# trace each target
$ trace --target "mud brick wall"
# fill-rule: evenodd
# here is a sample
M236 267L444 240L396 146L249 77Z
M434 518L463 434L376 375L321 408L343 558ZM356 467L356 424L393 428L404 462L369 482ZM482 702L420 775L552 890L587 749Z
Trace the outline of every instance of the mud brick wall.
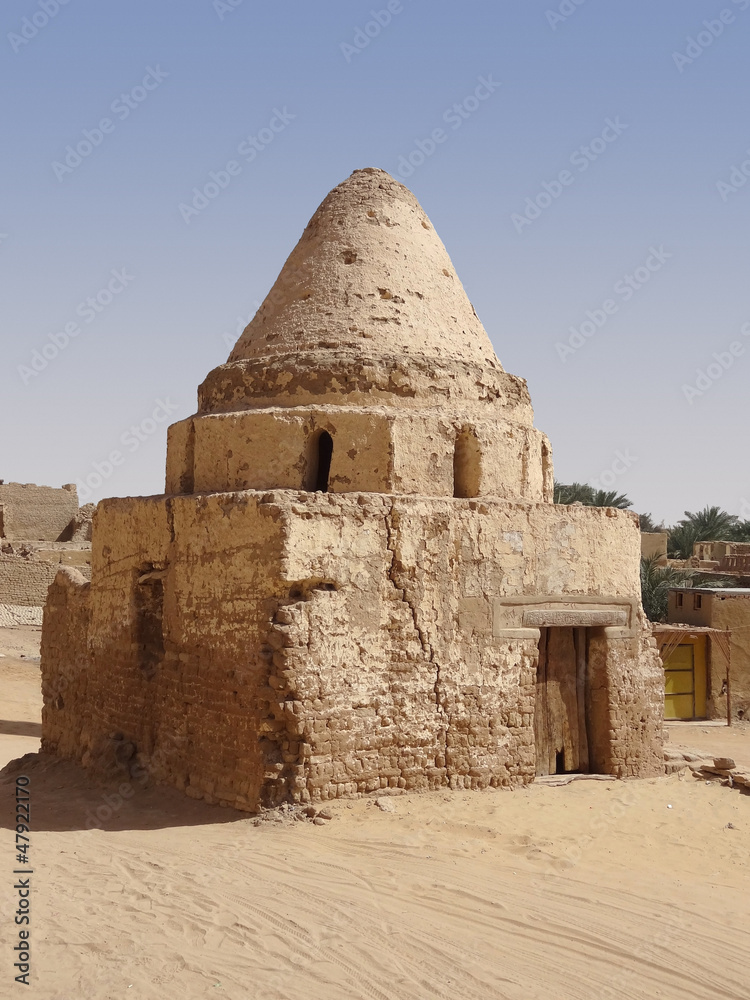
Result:
M67 569L54 586L45 622L41 663L51 682L83 667L85 698L45 708L44 748L101 769L142 765L155 780L175 785L194 797L251 810L285 801L319 800L387 789L511 787L532 781L535 773L534 712L538 630L498 627L493 602L545 591L631 599L637 584L638 533L630 515L575 508L563 513L551 505L381 496L250 491L202 496L103 501L99 509L90 590ZM602 643L592 642L591 671L606 736L596 754L610 773L652 775L661 768L661 666L640 618L629 637L601 628Z
M89 554L87 550L59 550L46 552L34 552L31 557L11 554L0 554L0 604L43 608L47 597L47 592L61 564L75 564L85 578L90 577Z
M12 540L42 540L51 541L64 540L67 532L78 511L78 500L75 486L67 486L59 489L31 484L8 483L0 485L0 536Z
M663 717L664 691L663 670L656 643L645 620L640 618L638 634L632 638L606 638L603 630L593 636L589 644L589 671L597 680L592 696L599 699L600 711L605 710L609 721L608 739L600 740L595 749L596 770L622 777L649 777L664 774L663 745Z
M67 604L67 620L49 615L43 630L42 670L51 677L70 674L80 657L87 672L86 704L66 707L43 728L43 747L49 752L72 757L97 771L143 767L153 780L174 785L195 798L229 802L243 809L256 808L268 766L259 737L269 723L269 664L263 649L273 614L289 589L278 581L281 546L277 521L253 498L240 494L170 500L164 498L103 501L99 508L92 555L92 589L80 591L86 607ZM86 651L82 656L67 642L65 630L71 626L86 634Z
M730 675L732 712L733 718L750 719L750 595L724 595L719 591L710 596L710 627L731 631L730 646ZM718 648L718 644L714 642L711 647L711 657L712 677L717 693L721 691L726 671L726 658ZM722 711L720 717L726 717L726 697L715 699L720 702Z
M44 605L49 587L55 577L59 564L28 559L21 556L7 555L0 555L0 604L4 604L40 607Z
M57 566L55 579L50 589L43 617L43 652L46 668L42 673L43 712L42 719L45 742L63 756L79 756L78 749L85 741L88 721L96 709L95 703L87 700L89 685L94 669L87 646L89 634L89 584L77 569Z

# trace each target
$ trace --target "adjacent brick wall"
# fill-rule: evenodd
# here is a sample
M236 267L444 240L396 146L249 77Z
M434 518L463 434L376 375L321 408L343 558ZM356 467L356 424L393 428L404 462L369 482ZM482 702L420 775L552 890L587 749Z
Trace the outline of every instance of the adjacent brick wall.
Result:
M0 485L0 536L12 540L43 540L50 541L65 540L66 533L78 512L78 500L75 486L67 486L59 489L31 484L8 483Z
M59 568L59 564L30 560L20 556L0 555L0 604L42 607L45 603L47 591Z
M90 567L87 563L91 554L86 550L75 550L71 551L49 552L49 559L35 558L28 558L24 556L0 554L0 604L24 606L42 608L47 598L47 592L61 564L68 563L79 564L78 568L86 578L90 575Z

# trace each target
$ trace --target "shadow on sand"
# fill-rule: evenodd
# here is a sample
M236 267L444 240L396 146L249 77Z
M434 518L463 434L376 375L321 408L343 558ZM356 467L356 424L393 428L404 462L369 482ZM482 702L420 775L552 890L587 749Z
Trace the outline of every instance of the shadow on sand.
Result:
M143 830L240 822L252 823L254 815L190 799L177 789L150 785L143 787L143 782L131 778L125 773L110 782L99 782L79 765L41 753L29 753L8 763L0 772L0 798L7 801L13 797L16 777L23 774L29 778L31 831L68 831L94 829L110 831ZM0 828L15 830L15 813L5 805L0 810ZM38 724L10 723L14 726ZM22 735L39 735L35 732Z
M23 736L41 739L42 731L41 723L0 719L0 735Z

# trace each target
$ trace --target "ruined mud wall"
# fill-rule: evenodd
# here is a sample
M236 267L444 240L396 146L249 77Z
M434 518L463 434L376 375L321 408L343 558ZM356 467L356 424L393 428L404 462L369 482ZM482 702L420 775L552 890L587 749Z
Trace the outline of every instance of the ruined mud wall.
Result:
M42 680L43 708L42 721L44 740L47 749L53 748L58 755L80 759L86 747L88 721L96 711L95 692L88 687L95 670L87 646L89 634L89 599L90 585L76 568L58 568L44 611L42 637Z
M108 500L99 505L92 558L92 585L75 605L53 596L43 630L42 665L46 688L82 669L85 701L53 710L46 702L43 746L46 751L76 758L96 771L131 773L141 767L155 781L173 784L194 798L231 802L241 808L256 808L267 768L259 737L269 725L269 698L277 696L267 688L269 666L264 644L272 616L289 589L277 582L281 556L278 524L254 498L239 494L202 498ZM70 644L71 628L86 641Z
M633 638L607 638L602 634L593 634L589 646L590 699L594 700L589 712L592 718L606 710L609 727L608 738L601 738L608 731L603 727L594 727L599 736L595 750L596 770L621 777L649 777L663 774L663 726L664 692L663 669L657 646L644 619L640 619L641 629Z
M75 487L71 485L59 489L31 484L8 483L0 485L0 537L12 540L43 540L50 541L65 540L65 535L78 511L78 500Z

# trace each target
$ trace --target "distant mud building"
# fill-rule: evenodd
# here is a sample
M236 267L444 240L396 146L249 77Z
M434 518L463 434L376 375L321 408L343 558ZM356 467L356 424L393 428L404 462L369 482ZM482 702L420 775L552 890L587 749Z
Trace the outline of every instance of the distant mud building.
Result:
M504 371L432 224L412 194L382 170L358 170L324 200L226 364L211 372L199 389L198 413L169 428L166 496L104 500L95 514L91 583L63 568L50 591L43 628L43 750L98 768L145 766L155 781L177 786L190 796L245 809L394 789L522 785L540 774L577 770L642 776L662 773L663 670L640 605L638 521L629 511L553 505L552 450L535 427L526 382Z
M0 482L0 627L29 624L42 625L42 611L48 589L61 565L76 565L85 576L89 573L92 505L79 508L76 488L72 485L56 488L28 484Z

